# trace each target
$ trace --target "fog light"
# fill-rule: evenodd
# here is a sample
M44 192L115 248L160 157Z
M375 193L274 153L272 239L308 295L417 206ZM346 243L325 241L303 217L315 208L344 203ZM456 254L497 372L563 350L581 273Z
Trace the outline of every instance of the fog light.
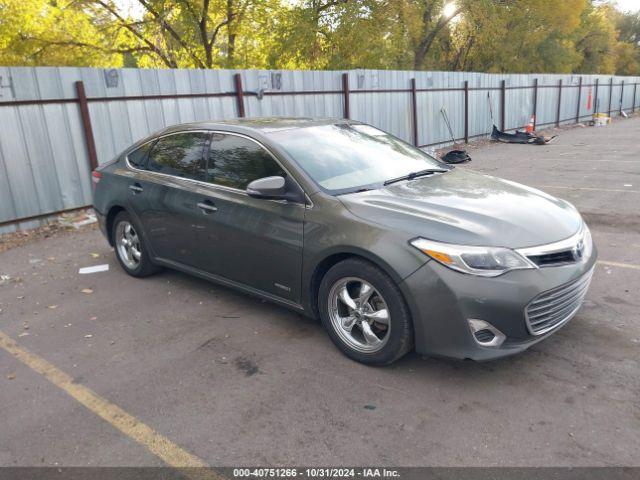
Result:
M474 319L468 319L469 325L475 341L480 345L484 347L497 347L501 345L506 338L505 335L492 325L484 320Z

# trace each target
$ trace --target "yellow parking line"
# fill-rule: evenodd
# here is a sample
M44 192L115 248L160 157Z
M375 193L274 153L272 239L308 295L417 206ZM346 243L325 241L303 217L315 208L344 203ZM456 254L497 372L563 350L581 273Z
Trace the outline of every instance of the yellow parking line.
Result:
M84 386L74 383L72 377L40 357L17 344L18 343L0 330L0 347L21 362L43 376L53 384L65 392L92 412L105 420L128 437L142 445L170 466L178 468L209 467L204 461L186 451L168 439L106 399ZM201 475L205 472L200 470L198 477L219 478L213 471L207 469L207 475Z
M599 264L610 266L640 270L640 265L631 264L618 262L606 261L597 261L598 265Z

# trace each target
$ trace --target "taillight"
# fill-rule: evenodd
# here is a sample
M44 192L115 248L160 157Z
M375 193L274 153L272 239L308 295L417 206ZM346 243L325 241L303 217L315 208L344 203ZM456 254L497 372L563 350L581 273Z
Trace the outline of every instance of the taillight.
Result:
M99 182L102 177L102 173L98 171L92 171L92 187L95 192L95 190L96 186Z

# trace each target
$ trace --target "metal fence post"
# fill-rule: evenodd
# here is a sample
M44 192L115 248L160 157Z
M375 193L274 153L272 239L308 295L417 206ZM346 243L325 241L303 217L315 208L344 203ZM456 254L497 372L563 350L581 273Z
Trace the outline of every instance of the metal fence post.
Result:
M500 80L500 128L504 133L505 117L505 108L506 100L505 98L507 93L506 84L505 80Z
M621 85L620 101L619 108L619 114L621 115L623 110L624 92L624 80L622 80Z
M610 117L611 113L611 104L612 100L613 84L613 77L611 77L610 82L609 101L608 105L608 109L607 113Z
M562 79L559 79L558 84L558 97L557 108L556 123L556 127L560 126L561 103L562 95L562 90L563 84Z
M579 79L578 91L577 100L576 122L577 123L579 123L580 119L580 110L581 94L583 79L581 76Z
M234 80L236 95L237 107L238 117L245 117L244 99L244 95L241 74L237 73L234 76Z
M83 82L81 81L76 81L75 84L79 106L84 132L90 167L93 172L98 166L97 154L95 145L87 99Z
M597 114L598 112L598 95L599 79L597 78L596 77L595 84L594 102L593 109L593 115Z
M344 118L349 119L350 117L349 93L349 80L348 73L343 73L342 76L343 95L344 99Z
M538 78L534 78L533 93L533 126L534 132L536 128L537 116L537 110L538 88Z
M464 82L464 140L467 145L469 141L469 89L468 82L466 79Z
M501 84L501 103L500 107L501 129L503 131L505 131L505 121L506 99L506 81L502 79Z
M632 104L632 113L635 113L636 101L637 82L635 83L634 84L634 88Z
M414 146L419 146L418 135L418 127L417 104L417 95L416 82L415 78L411 78L411 96L412 110L411 108L412 116L412 130L413 142Z

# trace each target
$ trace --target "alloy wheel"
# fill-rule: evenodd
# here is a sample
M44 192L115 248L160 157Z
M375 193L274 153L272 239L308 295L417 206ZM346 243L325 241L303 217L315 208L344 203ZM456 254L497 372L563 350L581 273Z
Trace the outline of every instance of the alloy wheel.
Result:
M116 243L119 256L126 267L131 270L135 270L140 265L141 253L140 238L131 223L127 221L123 221L118 224L116 231Z
M350 347L360 352L367 353L373 353L381 350L388 341L391 321L390 314L387 304L381 294L368 282L357 277L348 277L339 280L331 287L328 297L328 308L330 320L335 331L342 340Z

